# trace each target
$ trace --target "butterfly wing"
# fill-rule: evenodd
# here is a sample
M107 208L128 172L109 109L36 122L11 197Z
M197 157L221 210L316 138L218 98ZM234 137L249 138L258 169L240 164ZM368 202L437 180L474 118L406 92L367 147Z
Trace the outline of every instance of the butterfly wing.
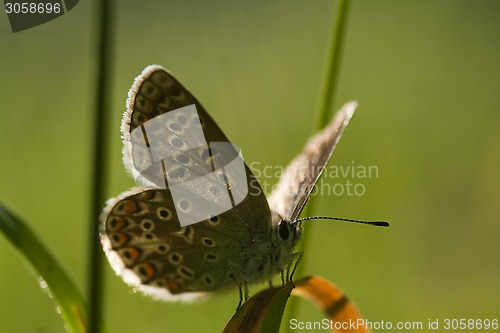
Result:
M160 66L153 65L147 67L136 79L130 90L122 125L124 164L143 188L129 191L109 201L101 219L101 242L113 269L128 283L146 292L168 299L198 297L200 293L220 288L234 279L228 271L232 263L242 266L241 253L242 244L251 244L271 228L271 215L267 201L256 179L247 166L243 164L243 178L227 171L239 155L237 150L229 141L198 101L171 75ZM233 205L231 209L204 216L197 213L201 210L205 215L213 208L220 208L223 194L229 192ZM190 181L192 185L187 196L198 195L197 201L176 201L173 196L186 189L177 187ZM180 227L179 208L200 223ZM193 185L202 178L200 186ZM216 243L218 252L213 251Z
M207 292L219 289L234 282L234 273L229 263L236 263L244 259L241 253L242 244L251 244L253 236L251 232L241 232L241 226L237 221L240 217L235 211L231 210L190 226L180 227L170 191L166 189L152 189L146 190L138 188L124 193L117 198L109 201L103 217L105 222L102 226L101 240L106 254L113 268L127 283L148 294L168 300L197 298ZM249 204L244 201L242 205Z
M297 156L288 166L272 194L268 199L269 204L272 211L279 214L280 218L289 221L293 221L298 218L308 199L312 191L328 162L343 132L354 112L357 105L357 102L348 102L336 114L330 123L322 130L311 138L306 145L302 153ZM273 223L280 222L275 220Z
M210 169L206 162L209 153L206 149L209 142L230 142L218 126L192 94L169 73L159 65L152 65L145 68L141 74L136 78L128 94L127 109L124 115L121 128L124 145L123 152L124 164L127 169L134 177L138 183L150 187L159 187L158 179L163 180L163 176L155 174L150 166L157 166L160 158L175 158L174 153L183 152L190 158L195 158L195 162L201 162L199 166ZM200 156L205 157L204 161L196 160L196 156ZM143 171L150 167L149 173Z
M216 193L197 193L198 196L204 196L206 204L213 202L217 205L222 205L220 193L229 191L231 198L226 197L226 201L230 200L236 211L246 215L237 206L247 195L252 196L249 200L265 214L270 215L269 207L260 186L247 166L240 165L241 172L235 170L234 161L242 161L237 148L229 142L227 138L203 107L187 89L161 66L151 65L146 68L136 79L129 93L126 112L122 122L122 130L124 145L124 160L126 167L141 185L152 188L170 188L174 191L170 185L187 184L189 180L192 189L207 189ZM221 184L228 188L223 188Z

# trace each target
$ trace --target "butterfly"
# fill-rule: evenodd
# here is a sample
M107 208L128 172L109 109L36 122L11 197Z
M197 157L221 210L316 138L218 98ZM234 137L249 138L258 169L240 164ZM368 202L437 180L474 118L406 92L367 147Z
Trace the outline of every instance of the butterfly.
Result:
M140 185L108 201L101 217L100 237L105 254L116 273L137 290L158 298L169 300L182 299L195 299L230 286L239 286L241 300L243 286L248 299L247 285L269 280L275 275L287 269L302 254L294 251L302 232L297 221L316 183L321 175L356 107L356 102L349 102L339 111L329 125L309 140L304 149L289 165L268 200L257 180L245 163L241 165L244 177L230 180L223 171L202 186L190 186L196 194L202 190L203 204L189 199L178 201L176 197L177 186L185 181L193 181L226 168L230 161L237 159L238 151L230 148L225 159L213 149L211 142L230 143L226 136L194 96L165 69L157 65L150 65L138 76L130 89L121 128L124 145L123 156L125 166ZM206 204L213 208L221 207L223 191L232 193L233 199L239 196L241 202L231 201L234 205L215 214L198 214L196 222L181 226L181 217ZM207 143L191 148L188 142L193 127L201 131ZM154 155L169 150L168 156L152 163ZM251 188L245 196L237 191L242 187ZM223 161L221 168L213 168L216 161ZM222 186L217 186L219 177L223 179ZM161 118L154 127L148 125Z

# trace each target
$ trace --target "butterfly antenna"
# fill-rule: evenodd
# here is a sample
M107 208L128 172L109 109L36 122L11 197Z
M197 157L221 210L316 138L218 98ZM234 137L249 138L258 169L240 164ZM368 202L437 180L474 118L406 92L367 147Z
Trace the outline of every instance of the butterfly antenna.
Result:
M391 224L385 221L366 221L350 219L334 217L324 216L315 216L311 217L307 217L298 219L292 222L295 224L300 223L307 220L321 219L328 220L334 220L338 221L355 223L366 224L376 226L387 227Z

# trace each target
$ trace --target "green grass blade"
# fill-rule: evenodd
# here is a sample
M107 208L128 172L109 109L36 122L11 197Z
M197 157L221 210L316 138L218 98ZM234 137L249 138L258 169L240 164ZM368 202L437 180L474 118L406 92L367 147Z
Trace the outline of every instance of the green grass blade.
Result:
M28 225L15 216L0 203L0 229L11 243L21 252L38 273L42 280L41 285L46 284L50 291L49 295L54 298L60 310L61 315L68 330L75 333L86 332L87 310L82 297L74 283L68 276L55 258L38 238Z
M103 277L104 257L99 238L99 218L106 200L106 193L109 152L108 148L109 140L107 136L109 127L110 109L110 95L112 95L112 85L111 81L113 64L114 18L116 9L114 0L103 0L96 3L96 55L95 101L93 121L92 125L93 135L91 168L92 172L92 184L90 194L90 205L89 210L90 214L88 247L89 251L88 257L87 300L89 305L88 328L91 333L99 333L102 319L103 303Z
M313 133L318 131L327 125L331 118L334 95L336 88L336 83L340 66L340 59L343 37L345 30L345 26L347 22L347 12L350 0L338 0L336 24L332 33L332 38L333 38L325 71L326 73L326 77L323 91L321 99L321 105L317 117L317 121ZM314 207L314 198L311 197L301 216L312 216ZM303 251L307 246L310 232L304 232L302 237L301 248L299 251ZM303 269L306 265L305 261L307 257L305 256L297 269L296 276L303 276ZM306 226L310 230L312 225Z
M320 106L316 115L316 120L314 125L313 132L317 131L325 126L330 120L333 111L334 105L335 94L337 90L337 83L340 71L341 58L347 22L350 0L339 0L337 4L336 13L337 15L331 36L332 38L325 65L323 82L323 89L320 96Z
M345 32L347 23L348 11L350 0L338 0L336 10L336 19L333 25L333 29L331 35L331 42L325 65L323 89L320 96L320 104L315 117L313 132L314 133L324 127L330 120L334 104L334 100L340 68L340 63ZM287 319L297 316L297 302L292 302L289 307L286 314ZM311 234L311 225L307 227L309 231L303 233L302 240L299 251L303 251L307 248L308 238L308 234ZM311 216L314 209L314 201L311 197L301 216ZM303 269L306 265L307 256L304 256L303 261L297 268L296 276L303 276Z

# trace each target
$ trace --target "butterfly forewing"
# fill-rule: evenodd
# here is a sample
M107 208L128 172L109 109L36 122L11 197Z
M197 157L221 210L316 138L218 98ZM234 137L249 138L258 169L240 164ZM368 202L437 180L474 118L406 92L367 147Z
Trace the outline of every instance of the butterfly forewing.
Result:
M282 176L278 184L268 200L271 210L279 214L280 218L289 221L293 221L298 218L319 178L326 166L343 132L354 112L357 105L357 102L348 102L337 113L328 126L311 138L306 145L302 153L297 156L289 165ZM280 222L275 220L273 223Z
M245 268L252 255L256 241L267 242L270 234L271 216L266 198L254 176L246 165L241 169L244 177L236 177L230 172L239 153L235 146L226 146L230 142L198 101L176 79L160 66L148 66L138 77L129 92L126 111L122 123L125 165L142 187L124 193L115 199L110 200L103 214L101 236L104 249L113 268L128 283L147 293L170 299L177 295L186 298L217 289L235 281L235 273L244 282L248 275ZM179 195L178 185L190 180L189 192L185 196L199 195L197 199L174 203L173 186ZM234 207L221 213L208 214L208 218L197 214L200 210L205 213L221 205L228 192ZM179 222L179 213L185 213L200 222L182 227ZM203 177L203 182L196 186L196 182ZM204 140L195 139L197 134Z
M147 67L136 79L129 93L127 104L127 110L122 121L122 132L124 143L124 161L126 166L139 183L155 187L164 187L158 184L163 181L163 172L169 171L175 175L175 169L169 169L180 163L166 163L167 170L163 170L158 162L158 156L153 155L161 154L165 157L175 158L187 164L196 165L201 173L211 171L209 142L228 142L227 138L202 106L190 92L162 67L155 65ZM190 142L194 138L198 138L206 142ZM180 178L186 178L191 175L185 174ZM148 172L142 172L148 168Z

